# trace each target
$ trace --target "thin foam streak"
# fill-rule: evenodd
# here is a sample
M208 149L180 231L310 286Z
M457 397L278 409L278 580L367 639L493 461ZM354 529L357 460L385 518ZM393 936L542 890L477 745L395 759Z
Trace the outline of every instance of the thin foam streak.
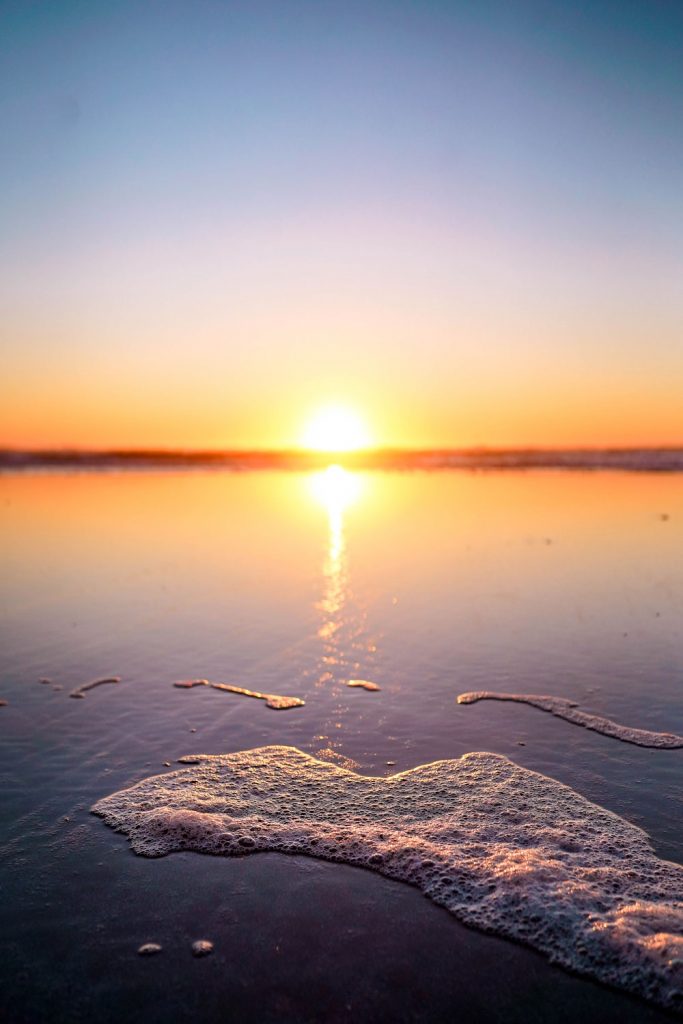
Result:
M673 733L649 731L622 725L609 719L579 710L578 703L567 699L549 695L517 694L487 691L474 691L460 694L457 699L458 704L470 704L482 700L508 701L529 704L572 723L625 742L645 747L665 749L683 748L683 737Z

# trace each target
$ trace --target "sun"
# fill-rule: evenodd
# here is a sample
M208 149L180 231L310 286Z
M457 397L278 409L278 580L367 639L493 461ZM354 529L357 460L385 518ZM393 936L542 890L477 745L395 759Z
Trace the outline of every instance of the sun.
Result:
M331 452L346 452L368 447L371 441L369 432L361 417L352 409L342 406L331 405L323 408L316 413L305 428L302 438L302 446L309 449Z

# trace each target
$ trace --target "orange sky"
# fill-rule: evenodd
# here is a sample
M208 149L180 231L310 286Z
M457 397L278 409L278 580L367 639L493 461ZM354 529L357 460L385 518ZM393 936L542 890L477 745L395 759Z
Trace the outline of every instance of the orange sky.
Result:
M406 447L509 446L675 445L683 442L681 386L683 375L674 364L667 374L645 364L638 372L628 367L582 367L579 351L555 365L552 350L510 366L509 354L491 344L489 358L445 353L440 364L397 350L385 358L381 346L368 343L367 354L349 352L339 370L330 367L329 353L301 343L285 354L272 349L233 358L230 351L175 351L154 360L141 351L122 354L116 345L60 359L46 358L44 365L9 369L3 376L3 400L0 409L0 444L18 447L282 448L300 445L307 425L319 408L331 402L349 406L359 414L375 444Z
M0 444L12 447L41 447L280 448L300 445L310 419L330 400L350 407L362 418L375 444L396 447L670 445L683 443L681 389L676 378L651 384L624 379L607 387L600 379L586 382L559 379L517 380L507 389L502 382L476 384L456 373L449 379L419 382L420 372L389 383L377 372L372 378L360 368L358 384L349 379L348 386L316 385L314 371L306 379L284 378L282 387L256 381L242 396L231 394L228 369L225 384L218 378L199 382L175 381L102 379L67 371L61 376L48 372L37 379L23 378L6 391L0 412Z

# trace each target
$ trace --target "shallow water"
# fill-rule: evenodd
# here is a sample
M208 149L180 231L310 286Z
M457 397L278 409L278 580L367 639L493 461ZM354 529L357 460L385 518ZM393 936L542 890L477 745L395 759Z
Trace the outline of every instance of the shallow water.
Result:
M568 974L519 946L465 929L413 889L353 868L272 854L226 861L186 853L144 862L87 811L95 801L191 753L222 753L285 743L369 775L386 775L474 750L489 750L556 779L649 832L659 856L683 862L683 751L635 748L520 704L488 702L458 707L458 693L479 690L550 694L578 701L583 710L638 728L683 734L683 560L683 476L609 472L356 473L320 471L0 475L2 612L0 639L1 748L3 889L0 1006L8 1020L185 1019L194 1013L222 1020L228 1004L242 1020L451 1020L456 1006L480 1020L606 1019L616 1013L628 1020L665 1020L662 1011ZM275 712L260 701L206 687L177 689L173 682L197 677L305 700L305 706ZM69 701L69 691L109 675L122 680ZM214 940L215 954L197 962L189 946L197 937ZM155 958L137 958L136 949L148 940L165 947ZM374 681L379 693L346 686L350 678Z

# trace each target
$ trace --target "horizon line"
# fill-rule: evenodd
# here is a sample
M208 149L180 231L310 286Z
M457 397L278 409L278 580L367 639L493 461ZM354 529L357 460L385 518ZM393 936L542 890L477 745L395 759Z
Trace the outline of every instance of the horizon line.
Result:
M495 454L596 453L683 452L683 440L679 443L653 444L574 444L552 445L525 444L505 445L496 444L412 446L402 445L371 445L348 449L333 449L311 448L299 445L277 447L259 446L236 447L142 446L123 446L113 445L94 447L67 444L56 446L20 446L0 444L0 457L11 455L68 457L66 456L114 456L118 457L157 456L209 457L214 456L279 456L348 457L378 454L416 455L435 454Z
M72 448L32 450L0 449L0 472L45 471L139 471L152 470L281 471L313 471L335 466L351 470L401 471L462 470L610 470L683 473L683 446L671 447L533 448L437 448L428 449L372 448L344 451L324 451L300 448L271 450L263 449L109 449L89 450Z

